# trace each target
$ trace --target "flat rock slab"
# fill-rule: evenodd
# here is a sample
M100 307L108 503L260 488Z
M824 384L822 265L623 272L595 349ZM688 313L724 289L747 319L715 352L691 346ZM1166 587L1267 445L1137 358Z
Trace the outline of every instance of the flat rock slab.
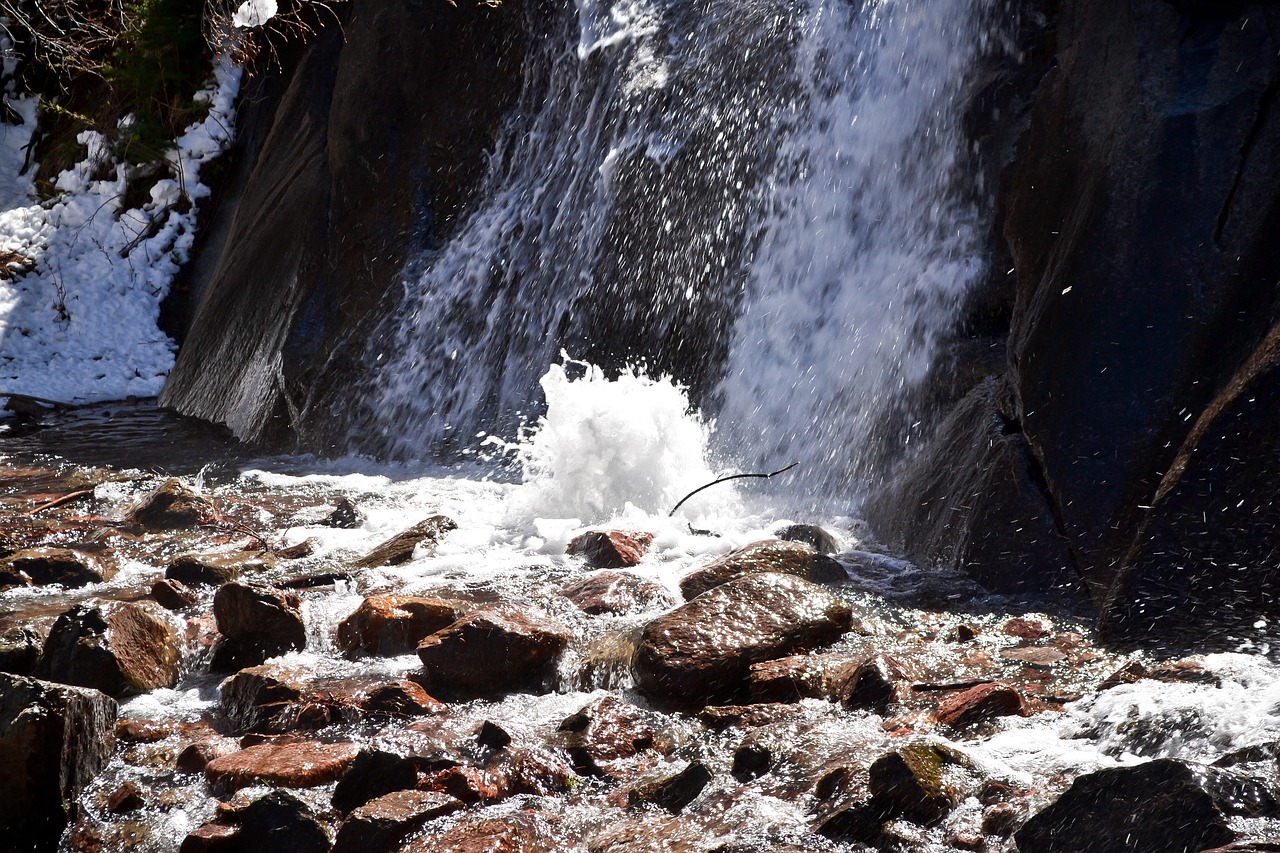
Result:
M64 548L34 548L17 551L4 561L5 574L13 573L19 579L26 578L32 585L41 586L58 584L68 588L81 587L110 580L117 572L117 567L110 551L94 553Z
M745 546L695 571L680 581L680 589L687 601L723 583L743 576L764 573L776 573L792 575L814 582L835 582L847 580L847 575L839 562L817 551L807 543L784 540L766 540Z
M684 706L734 702L746 696L751 664L834 642L852 625L852 609L831 592L793 575L766 573L735 579L708 591L645 626L633 666L637 685L651 696Z
M491 693L540 681L548 667L571 640L571 633L562 625L540 617L497 608L474 611L423 640L417 650L428 686L455 691L479 693Z
M426 597L387 595L375 595L365 599L356 610L339 624L337 632L337 645L348 653L362 652L375 655L398 655L412 653L424 638L450 625L458 618L462 605L458 602Z
M344 821L335 841L333 853L392 853L405 836L431 820L464 808L461 801L443 792L435 791L401 790L382 796L354 810Z
M444 515L435 515L424 520L405 531L380 544L366 555L354 563L354 568L375 568L387 565L396 565L406 562L411 558L416 547L423 543L434 546L444 534L457 528L456 522Z
M268 741L209 761L205 768L205 776L217 794L230 793L252 784L262 784L298 788L313 787L338 780L355 759L359 751L355 743L347 742L327 743L314 741Z

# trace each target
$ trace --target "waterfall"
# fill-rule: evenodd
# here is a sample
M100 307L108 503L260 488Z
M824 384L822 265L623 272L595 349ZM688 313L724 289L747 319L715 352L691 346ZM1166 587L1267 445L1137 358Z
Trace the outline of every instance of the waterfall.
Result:
M802 460L807 488L848 487L849 477L864 473L862 448L884 403L924 374L933 344L951 324L955 302L980 267L977 214L955 183L964 148L958 128L966 72L979 52L977 0L814 0L801 6L769 0L712 5L664 0L580 0L547 26L551 35L527 58L525 92L501 134L469 216L404 270L405 302L376 337L374 399L384 451L397 456L433 455L473 446L479 433L511 434L537 410L537 380L562 352L614 370L630 363L688 384L693 402L718 421L723 448L743 465Z

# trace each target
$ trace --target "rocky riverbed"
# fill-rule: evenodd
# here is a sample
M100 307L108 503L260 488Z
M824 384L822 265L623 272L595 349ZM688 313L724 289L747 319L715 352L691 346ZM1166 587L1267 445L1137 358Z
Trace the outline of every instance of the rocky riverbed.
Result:
M633 510L603 527L530 515L521 486L439 473L355 473L334 464L227 456L162 472L79 462L71 445L11 446L0 464L0 631L0 757L5 850L143 851L513 851L1016 850L1273 850L1280 828L1276 789L1280 730L1280 673L1259 651L1164 660L1097 647L1085 613L1063 602L993 599L958 575L923 571L877 549L855 521L836 518L821 525L750 515L704 530Z

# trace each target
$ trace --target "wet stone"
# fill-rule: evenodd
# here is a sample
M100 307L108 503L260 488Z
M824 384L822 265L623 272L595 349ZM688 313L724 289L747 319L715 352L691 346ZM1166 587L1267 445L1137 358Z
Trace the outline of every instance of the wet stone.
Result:
M710 771L699 761L689 761L677 771L663 773L640 782L628 790L628 805L634 807L645 805L654 805L676 815L696 799L712 778Z
M333 853L390 853L396 849L403 838L429 821L462 809L465 804L450 795L436 791L401 790L387 794L363 805L351 812L343 823L335 842Z
M563 833L555 816L531 810L526 810L496 819L478 816L459 822L444 832L420 837L401 848L400 853L540 853L544 851L569 851L576 847Z
M240 830L237 849L246 853L329 853L331 843L327 831L309 806L297 797L285 791L274 791L254 801L239 813Z
M362 652L375 655L399 655L411 653L424 638L452 624L458 617L461 607L459 602L425 597L389 595L376 595L365 599L356 610L339 624L337 638L338 647L349 653Z
M359 701L359 706L369 717L387 719L405 719L439 713L448 706L433 697L420 685L408 679L399 679L371 688Z
M199 599L196 593L181 582L169 579L162 579L153 583L150 590L152 598L161 606L168 610L177 612L185 610L195 605Z
M138 810L145 804L141 790L137 784L132 782L125 782L116 789L107 799L107 811L111 814L122 814Z
M751 664L749 689L752 700L758 702L795 702L805 698L832 698L840 694L858 666L858 661L846 653L830 653L792 656Z
M11 627L0 634L0 672L22 675L29 675L34 671L45 640L35 629L25 625Z
M117 572L114 555L107 549L94 553L64 548L33 548L17 551L4 562L6 570L28 579L32 585L41 586L57 584L69 588L77 588L110 580Z
M177 581L188 586L218 586L248 576L264 573L274 566L274 557L268 554L247 554L235 552L217 552L213 553L179 555L168 563L165 573L165 579Z
M691 573L680 581L681 592L688 601L725 582L746 576L767 573L776 573L795 576L808 581L820 583L842 582L848 579L843 567L836 561L803 543L779 540L768 540L745 546Z
M357 529L364 523L364 516L350 499L344 496L337 499L334 510L320 522L322 525L338 529Z
M1010 836L1025 819L1027 809L1023 803L998 803L988 807L983 814L981 828L984 835L993 836L1004 838Z
M476 744L491 750L502 750L513 742L510 734L500 726L486 719L476 733Z
M881 715L886 715L892 705L900 701L906 690L905 683L909 674L905 666L895 659L885 655L872 655L856 667L839 699L845 708L869 710Z
M572 638L567 628L543 617L497 608L475 611L462 617L451 625L426 637L416 648L427 684L460 693L485 694L520 688L540 689L555 659Z
M326 743L315 741L288 740L265 742L210 761L205 768L205 776L216 793L230 793L248 785L257 784L302 788L322 785L339 779L355 759L359 749L351 742Z
M733 702L746 696L751 664L834 642L852 625L852 614L849 606L825 589L789 575L769 573L739 578L703 593L672 612L647 623L633 664L637 685L651 696L681 705Z
M1036 668L1051 668L1055 665L1067 659L1067 655L1057 649L1049 647L1026 647L1024 648L1013 648L1000 650L1000 657L1003 659L1023 663Z
M465 766L455 766L433 772L418 780L417 787L421 790L442 792L467 804L498 801L509 795L510 791L505 778L489 769Z
M804 710L788 703L760 703L747 705L706 706L698 712L697 717L700 722L709 729L719 732L735 727L757 727L797 719L803 715Z
M1050 627L1042 621L1016 617L1006 621L1002 627L1002 631L1005 635L1026 640L1033 640L1042 638L1050 632Z
M590 566L601 569L617 569L638 565L652 543L653 533L610 530L593 530L579 535L568 543L566 554L583 557Z
M266 587L230 583L220 586L214 598L214 613L219 631L225 638L216 650L210 667L214 671L232 671L262 663L268 658L304 648L306 643L306 633L300 610L300 601L295 595Z
M153 604L117 601L109 601L94 605L77 605L59 616L50 633L35 672L38 677L63 683L95 688L117 699L164 687L171 687L177 682L180 665L179 646L176 630Z
M936 715L940 723L957 728L973 725L999 716L1024 715L1027 711L1021 695L1015 690L1007 685L999 683L986 683L975 686L943 700L938 705Z
M319 539L312 537L292 545L275 549L272 552L277 559L286 561L303 559L312 555L319 544Z
M200 826L185 837L179 849L179 853L239 853L239 826L217 821L211 821Z
M180 751L176 757L175 768L178 772L187 773L203 773L208 763L217 758L228 755L240 750L234 739L218 736L214 736L209 738L189 744Z
M745 783L764 775L769 772L773 764L773 757L771 751L766 747L756 744L749 744L738 747L734 753L731 770L731 775L740 782Z
M668 607L675 603L662 586L626 572L608 570L598 572L565 587L560 591L584 612L593 615L621 615Z
M781 540L799 542L807 545L820 554L832 555L837 553L841 550L839 542L834 535L818 525L806 523L799 523L786 526L776 531L775 535Z
M1096 853L1160 853L1181 850L1198 851L1227 844L1236 838L1216 805L1186 765L1169 759L1159 759L1139 765L1098 771L1077 778L1057 801L1033 817L1014 835L1019 849L1046 853L1077 853L1083 849Z
M954 761L951 755L932 744L918 743L902 747L877 759L869 768L869 790L873 803L888 815L904 817L915 823L929 825L940 821L954 805L953 796L944 779L945 768Z
M561 741L566 749L576 772L586 776L615 777L624 770L621 763L653 745L655 736L651 715L613 696L608 696L594 702L564 720L559 727Z
M215 513L211 503L175 478L166 481L150 493L139 500L126 514L124 522L139 525L148 530L159 531L189 528L213 517Z
M341 812L348 812L392 792L414 788L418 778L417 765L412 759L386 751L366 748L359 753L334 790L331 800L333 807Z
M452 520L440 514L428 518L377 546L365 556L354 563L354 568L376 568L388 565L397 565L409 561L417 547L422 546L432 548L448 532L457 528L457 524Z

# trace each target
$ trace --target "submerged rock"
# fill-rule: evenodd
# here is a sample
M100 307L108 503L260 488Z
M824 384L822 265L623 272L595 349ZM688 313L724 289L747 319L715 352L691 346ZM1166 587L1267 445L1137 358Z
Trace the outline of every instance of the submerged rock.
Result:
M220 587L214 597L214 613L219 631L225 638L216 650L210 667L215 671L231 671L260 664L268 658L306 647L306 633L300 610L300 599L295 595L267 587L229 583Z
M841 550L840 545L835 536L818 525L805 523L787 525L774 533L778 539L803 543L808 545L818 553L827 555L836 554Z
M215 512L212 503L175 478L171 478L142 498L126 513L125 522L139 525L148 530L159 531L189 528L212 518Z
M610 530L593 530L579 535L569 542L566 551L568 555L582 556L592 567L600 569L616 569L638 565L654 539L653 533Z
M14 850L54 850L80 793L111 757L114 745L114 727L118 709L116 702L98 690L65 686L7 674L0 674L0 826L4 826L4 846Z
M801 648L825 645L837 640L852 624L852 609L832 593L795 576L767 573L732 580L695 597L684 605L645 626L633 665L637 685L652 696L684 706L731 702L745 697L751 664L789 654Z
M1019 849L1044 853L1076 853L1082 849L1095 853L1166 853L1179 850L1198 851L1227 844L1235 839L1218 808L1187 765L1170 759L1159 759L1138 765L1104 770L1078 777L1056 802L1030 819L1015 835Z
M180 666L179 644L176 630L153 604L117 601L77 605L59 616L51 631L35 673L38 677L67 684L95 688L117 699L176 684Z
M569 631L559 624L538 616L502 609L484 609L467 614L449 626L426 637L416 648L428 686L466 693L491 693L521 687L539 688L549 667L571 639Z
M594 702L562 721L559 727L561 742L567 750L575 771L582 775L615 778L620 775L625 761L654 745L655 732L651 715L614 696L607 696Z
M339 624L337 634L337 645L348 653L363 652L376 655L400 655L412 652L425 637L450 625L457 619L461 606L459 602L416 596L376 595L365 599L356 610Z
M165 578L191 586L207 585L218 586L238 579L247 574L261 574L274 566L274 558L268 554L250 554L231 552L218 552L201 554L185 554L175 557L166 567Z
M92 553L68 548L32 548L15 552L4 561L4 572L11 576L25 577L33 585L42 586L56 584L71 588L101 583L114 577L117 571L113 556L109 550Z
M607 570L598 572L564 587L561 592L584 612L594 615L610 614L620 615L667 607L675 603L665 589L660 585L626 572Z
M804 543L779 540L767 540L743 547L691 573L680 581L680 589L686 600L690 600L712 588L739 577L763 573L778 573L792 575L814 582L835 582L847 580L847 574L837 561L815 551L813 547Z
M428 547L432 547L448 532L457 528L456 522L444 515L436 515L428 518L377 546L365 556L354 563L355 568L376 568L387 565L397 565L410 560L416 547L425 543Z

